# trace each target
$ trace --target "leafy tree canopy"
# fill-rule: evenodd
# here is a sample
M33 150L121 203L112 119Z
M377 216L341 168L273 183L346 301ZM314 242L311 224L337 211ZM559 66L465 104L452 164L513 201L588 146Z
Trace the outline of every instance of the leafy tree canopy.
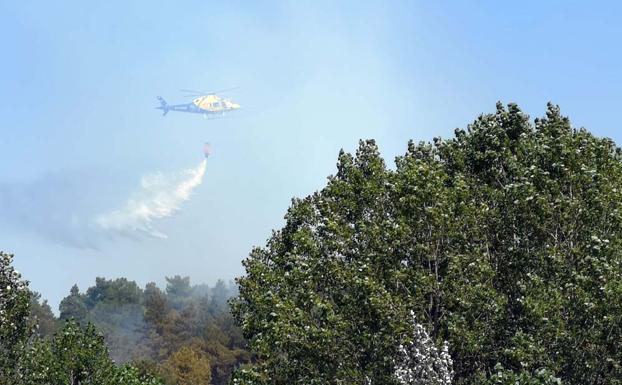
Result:
M26 344L32 333L34 326L31 321L29 309L31 294L28 288L28 282L22 279L21 275L12 266L13 255L7 254L0 251L0 384L13 384L17 375L18 366Z
M409 327L410 311L439 345L446 340L450 346L455 384L510 383L622 384L622 203L622 173L621 152L611 140L596 137L584 129L574 129L557 107L550 104L545 117L532 122L516 105L498 105L495 113L481 116L465 129L458 129L450 140L434 139L433 143L409 143L406 154L397 158L395 171L387 168L373 140L362 141L355 155L340 152L336 172L321 191L302 199L294 199L286 215L286 226L273 234L265 247L255 249L244 263L247 275L239 279L240 294L234 303L234 313L260 362L239 372L234 382L242 384L395 384L395 364Z
M140 375L136 369L129 366L117 368L110 358L103 337L90 322L84 329L73 319L67 321L64 327L50 338L41 338L34 332L37 328L36 322L41 314L47 314L49 307L45 302L39 303L40 296L28 290L28 282L24 281L12 266L12 256L0 252L0 383L8 385L72 385L76 384L109 385L129 384L134 385L159 385L162 381L147 375ZM72 291L72 298L78 297L79 293L76 286ZM31 313L30 308L36 309L40 314Z

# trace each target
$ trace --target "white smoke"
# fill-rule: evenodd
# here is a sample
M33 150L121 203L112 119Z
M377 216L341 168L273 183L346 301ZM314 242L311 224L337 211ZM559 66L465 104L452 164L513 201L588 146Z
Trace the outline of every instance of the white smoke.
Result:
M106 170L85 170L81 172L73 172L47 175L31 182L17 182L9 183L0 181L0 233L25 230L66 246L89 249L100 249L103 243L119 236L136 240L147 238L166 238L166 235L154 227L156 221L174 215L202 182L206 171L207 162L204 158L196 167L170 174L158 173L146 175L141 179L140 186L128 195L123 193L124 180L116 173L108 175Z
M188 169L178 173L168 175L160 173L146 175L141 180L140 190L133 194L122 208L98 215L93 219L96 227L107 232L134 238L140 235L145 235L156 238L166 238L167 236L153 227L153 221L171 216L180 209L182 203L190 198L195 188L201 184L206 171L207 160L205 158L197 167Z

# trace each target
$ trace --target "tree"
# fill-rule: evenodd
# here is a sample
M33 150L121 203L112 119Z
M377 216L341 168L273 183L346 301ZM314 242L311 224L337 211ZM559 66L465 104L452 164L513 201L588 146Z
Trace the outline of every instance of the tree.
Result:
M20 275L11 265L13 256L0 252L0 383L8 385L46 385L50 384L85 385L116 385L120 384L143 385L161 385L159 379L146 375L140 375L136 369L128 366L117 368L109 357L103 338L91 323L82 329L74 319L66 321L64 328L50 338L41 338L33 331L37 329L38 316L29 312L32 307L44 313L50 310L45 301L39 305L40 296L28 290L28 282L21 279ZM76 286L72 292L73 297L80 295Z
M168 313L169 309L166 297L162 291L157 287L155 283L151 282L146 285L144 293L145 301L145 313L144 315L145 321L156 325L162 323L166 314Z
M58 323L46 299L41 301L41 294L36 292L31 292L30 310L29 310L32 323L37 325L37 333L42 336L47 337L51 337L56 331L58 327Z
M102 335L98 333L93 324L88 324L83 328L75 320L67 320L62 330L50 340L37 340L33 342L27 355L27 363L22 370L22 384L27 385L43 384L94 385L116 385L120 384L143 385L156 385L162 383L157 378L140 373L137 369L130 366L116 367L110 358Z
M140 370L132 366L126 365L117 370L114 378L111 383L111 385L121 384L124 385L163 385L162 381L158 378L150 374L142 373L141 374Z
M340 152L336 173L319 193L292 202L283 228L272 235L265 248L255 248L244 263L247 275L239 279L240 294L233 304L235 316L259 362L236 375L237 383L310 384L396 383L395 368L413 320L427 330L438 349L448 341L456 384L508 383L512 381L561 381L568 384L622 384L622 253L622 152L611 140L598 138L583 129L574 129L556 106L548 105L547 116L532 123L516 105L497 105L497 112L481 116L465 130L458 129L450 140L434 139L433 143L409 143L406 154L397 158L395 170L387 169L373 141L362 141L355 155Z
M88 309L85 303L85 296L80 293L78 286L74 284L70 291L70 295L64 298L61 302L59 306L60 314L60 320L74 319L80 321L85 321Z
M167 278L167 289L165 293L154 283L148 283L144 290L126 278L108 279L97 277L95 285L86 289L85 294L81 294L76 285L62 302L61 311L64 317L75 313L80 317L82 326L90 321L103 336L110 356L117 364L132 363L142 375L165 372L164 367L173 354L188 346L198 349L210 362L211 382L215 385L225 385L229 380L232 368L251 359L245 349L245 341L230 314L227 301L233 290L222 281L213 289L206 285L191 285L188 277L175 276Z
M562 385L561 379L557 377L548 369L542 369L532 372L526 370L514 371L505 369L501 364L497 364L494 369L493 373L488 381L488 384L493 385L553 385Z
M254 250L245 262L247 276L240 279L240 295L234 303L234 312L252 348L262 360L260 377L272 384L279 385L294 382L312 384L396 384L394 363L399 343L395 338L409 328L406 288L397 281L400 277L385 258L391 255L391 241L384 232L395 227L389 204L389 174L374 142L362 142L355 158L345 152L340 152L337 176L329 178L329 185L322 191L304 199L294 201L286 216L286 226L269 240L267 248Z
M221 309L227 306L227 301L231 296L229 295L229 291L225 284L223 280L219 279L214 286L211 291L211 295L212 305L215 309Z
M0 384L17 384L18 377L17 373L28 341L33 331L33 325L29 317L29 309L31 294L28 288L28 282L23 280L21 276L12 266L13 255L0 252Z
M111 356L118 363L124 363L140 357L145 354L141 341L144 337L143 302L143 290L133 281L123 278L110 280L97 276L95 285L87 288L85 294L80 294L77 286L72 287L70 294L62 300L60 305L61 315L61 320L73 318L83 324L90 322L96 325L97 329L103 334Z
M188 278L175 277L170 279L166 295L151 282L144 291L133 282L123 278L111 280L100 278L83 295L75 284L60 306L61 317L68 317L60 326L40 294L29 291L28 284L12 267L12 256L0 252L0 383L8 385L90 384L97 385L151 385L163 383L156 377L161 374L167 377L171 385L187 383L223 385L229 381L232 368L251 359L244 349L245 343L226 306L227 289L222 283L217 291L221 296L217 304L206 296L211 290L207 285L191 286ZM179 308L169 307L167 293ZM119 365L134 360L136 365Z
M140 287L134 281L130 281L125 278L120 278L113 280L108 280L102 277L97 277L95 286L88 288L85 297L85 303L89 310L101 303L109 303L114 305L137 304L141 304L143 292Z
M190 284L190 277L183 277L176 275L172 277L165 277L167 282L166 289L166 293L170 304L174 309L180 310L191 299L192 293L192 288Z
M83 329L75 320L67 320L62 330L51 340L51 349L54 359L54 363L49 363L54 366L56 374L53 383L64 384L106 384L114 377L116 368L108 355L108 351L102 335L97 332L93 324L89 324Z
M211 379L211 371L210 362L206 355L201 350L191 346L185 346L171 355L164 365L165 377L172 383L178 385L202 385L209 384Z

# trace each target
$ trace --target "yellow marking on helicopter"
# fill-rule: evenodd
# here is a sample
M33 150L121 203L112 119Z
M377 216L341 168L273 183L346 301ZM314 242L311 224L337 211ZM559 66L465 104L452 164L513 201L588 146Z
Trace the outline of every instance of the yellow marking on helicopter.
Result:
M240 108L239 104L235 103L230 99L225 99L213 94L201 96L194 99L192 102L195 106L202 110L214 113L222 112L230 110L236 110Z

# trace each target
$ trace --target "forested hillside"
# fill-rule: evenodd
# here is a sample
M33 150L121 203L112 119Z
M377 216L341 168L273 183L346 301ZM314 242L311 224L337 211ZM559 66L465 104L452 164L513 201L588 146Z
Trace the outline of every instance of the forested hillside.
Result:
M227 284L220 279L213 288L206 285L191 285L189 277L174 276L166 278L166 287L160 290L155 283L148 283L144 289L124 278L112 280L97 278L95 284L81 293L77 286L72 287L69 294L60 303L60 318L56 319L46 302L40 302L40 295L36 293L32 296L30 309L32 317L36 317L39 325L38 332L41 336L50 338L66 320L72 319L81 325L92 324L103 336L111 358L118 364L131 363L142 371L161 377L169 384L177 384L185 376L194 376L215 385L226 384L234 367L250 360L249 353L244 350L245 342L229 311L228 299L238 293L234 283ZM188 369L189 374L182 374L187 364L192 363Z

